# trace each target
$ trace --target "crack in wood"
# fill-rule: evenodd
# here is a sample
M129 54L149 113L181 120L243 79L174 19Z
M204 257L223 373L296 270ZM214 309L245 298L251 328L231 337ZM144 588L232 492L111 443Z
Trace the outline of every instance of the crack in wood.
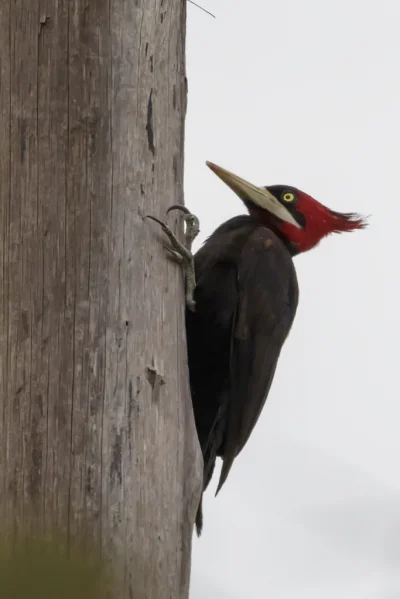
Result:
M147 367L146 372L146 377L150 384L152 388L152 401L158 402L161 388L165 383L165 380L163 374L161 374L155 365L153 360L153 365Z
M155 153L154 137L153 122L153 100L152 102L153 89L151 89L149 96L148 104L147 109L147 120L146 129L148 140L148 146L154 157Z

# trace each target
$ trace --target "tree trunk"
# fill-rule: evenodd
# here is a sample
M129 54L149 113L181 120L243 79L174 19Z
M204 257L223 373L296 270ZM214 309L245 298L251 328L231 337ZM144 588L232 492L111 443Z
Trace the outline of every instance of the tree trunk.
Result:
M182 202L184 120L186 107L185 42L186 0L0 0L0 338L0 536L6 529L14 536L34 529L47 534L54 527L70 539L83 538L100 546L113 563L121 588L119 599L183 598L188 596L192 529L201 488L201 462L188 385L182 277L178 267L166 259L158 233L144 217L148 213L163 218L170 204Z

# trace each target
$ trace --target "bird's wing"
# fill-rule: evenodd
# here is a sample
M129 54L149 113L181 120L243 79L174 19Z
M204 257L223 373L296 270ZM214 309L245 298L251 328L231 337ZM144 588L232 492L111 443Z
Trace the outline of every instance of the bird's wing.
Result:
M223 442L229 393L230 353L230 339L237 307L237 274L236 263L225 260L223 252L227 246L223 243L222 246L204 247L202 252L196 255L196 288L195 292L196 312L187 311L186 320L191 389L197 431L204 459L204 488L206 488L212 476L216 459Z
M230 386L222 453L223 463L217 493L225 482L234 460L247 441L257 421L263 407L271 385L282 346L288 334L295 316L298 300L298 289L296 275L292 259L280 240L269 230L262 226L253 231L244 244L238 262L236 286L237 292L235 317L232 321L230 365Z

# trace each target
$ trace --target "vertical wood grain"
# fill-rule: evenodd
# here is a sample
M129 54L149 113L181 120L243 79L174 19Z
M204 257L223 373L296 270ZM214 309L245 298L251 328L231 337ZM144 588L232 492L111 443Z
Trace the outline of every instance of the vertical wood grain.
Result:
M192 528L201 488L201 466L188 386L182 279L177 267L165 259L158 231L143 219L147 213L164 218L167 207L183 200L183 146L186 105L185 51L186 3L182 0L14 0L0 0L0 259L1 269L0 302L0 526L15 533L36 528L47 532L55 526L72 539L80 537L100 545L113 562L123 589L121 598L165 599L188 596Z

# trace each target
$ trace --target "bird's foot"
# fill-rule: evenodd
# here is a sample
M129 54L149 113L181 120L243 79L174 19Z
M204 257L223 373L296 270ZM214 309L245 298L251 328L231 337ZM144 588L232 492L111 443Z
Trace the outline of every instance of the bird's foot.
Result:
M189 309L194 312L195 310L194 292L196 284L195 274L194 259L191 251L193 242L199 232L199 221L197 217L191 213L185 206L177 205L173 205L167 210L167 214L173 210L179 210L184 213L184 220L186 225L184 242L182 244L175 236L167 225L155 217L149 215L146 217L158 223L170 241L172 247L164 246L174 260L180 264L184 272L185 277L186 295L186 304Z

